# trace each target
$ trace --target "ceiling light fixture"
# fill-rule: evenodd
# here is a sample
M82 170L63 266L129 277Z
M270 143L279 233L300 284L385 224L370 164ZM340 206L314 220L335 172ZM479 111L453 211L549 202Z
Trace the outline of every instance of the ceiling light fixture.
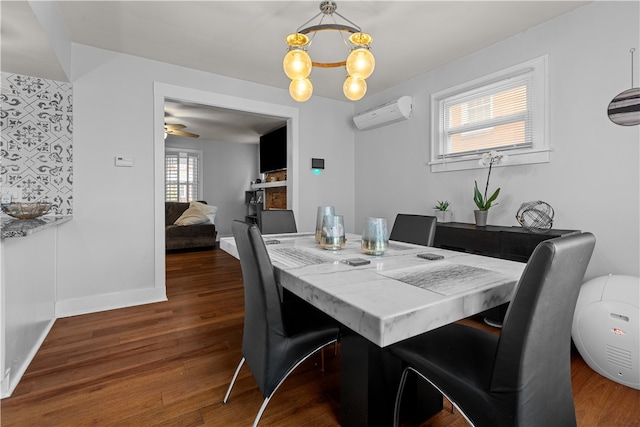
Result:
M343 86L343 92L347 98L353 101L359 100L365 95L367 88L366 79L373 73L375 66L375 60L373 55L370 51L371 35L362 32L358 26L343 16L336 12L337 6L335 1L327 0L321 2L319 7L321 12L301 25L296 32L287 36L288 51L283 61L283 68L285 73L291 80L289 91L292 98L299 102L305 102L310 98L313 92L313 87L309 77L313 67L332 68L344 66L347 72L347 77ZM313 62L307 52L318 31L330 30L337 31L345 45L350 52L345 62ZM318 24L305 27L308 23L321 16ZM347 24L339 24L335 19L334 15L347 22ZM331 18L333 23L323 23L324 18ZM345 33L350 33L350 36L345 40Z

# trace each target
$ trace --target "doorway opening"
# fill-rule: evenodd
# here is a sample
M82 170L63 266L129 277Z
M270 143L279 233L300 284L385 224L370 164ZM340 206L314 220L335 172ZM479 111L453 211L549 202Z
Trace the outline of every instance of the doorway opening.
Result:
M299 170L298 160L299 144L298 137L299 133L298 112L297 108L264 102L251 99L232 96L155 82L154 87L154 232L155 237L154 252L154 265L155 287L166 291L165 268L165 243L164 182L165 178L164 173L165 142L164 138L165 102L167 100L198 104L243 113L258 114L282 118L287 124L287 207L295 212L298 208L299 190L297 185Z

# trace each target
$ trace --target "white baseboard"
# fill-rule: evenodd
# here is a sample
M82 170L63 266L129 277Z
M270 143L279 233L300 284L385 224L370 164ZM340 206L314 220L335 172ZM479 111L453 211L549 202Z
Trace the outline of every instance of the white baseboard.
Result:
M167 300L166 294L166 290L163 286L162 288L152 288L121 292L57 301L55 305L55 314L56 318L60 318L103 311L165 301Z
M1 393L0 398L3 399L11 396L28 367L43 343L55 322L55 318L47 322L37 340L22 363L1 379L0 390Z

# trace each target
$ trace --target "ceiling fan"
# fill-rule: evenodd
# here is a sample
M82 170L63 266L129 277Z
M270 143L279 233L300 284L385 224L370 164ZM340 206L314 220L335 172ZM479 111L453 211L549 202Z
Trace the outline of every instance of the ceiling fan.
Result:
M167 124L165 123L164 127L165 135L165 139L167 135L183 136L184 137L198 138L200 135L180 130L186 128L186 126L181 124Z

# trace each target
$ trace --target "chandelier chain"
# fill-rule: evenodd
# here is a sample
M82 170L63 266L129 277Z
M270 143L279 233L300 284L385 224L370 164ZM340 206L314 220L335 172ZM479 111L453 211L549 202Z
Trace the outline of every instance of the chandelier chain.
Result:
M631 56L631 86L633 89L634 81L634 53L636 49L635 48L631 48L630 50Z

